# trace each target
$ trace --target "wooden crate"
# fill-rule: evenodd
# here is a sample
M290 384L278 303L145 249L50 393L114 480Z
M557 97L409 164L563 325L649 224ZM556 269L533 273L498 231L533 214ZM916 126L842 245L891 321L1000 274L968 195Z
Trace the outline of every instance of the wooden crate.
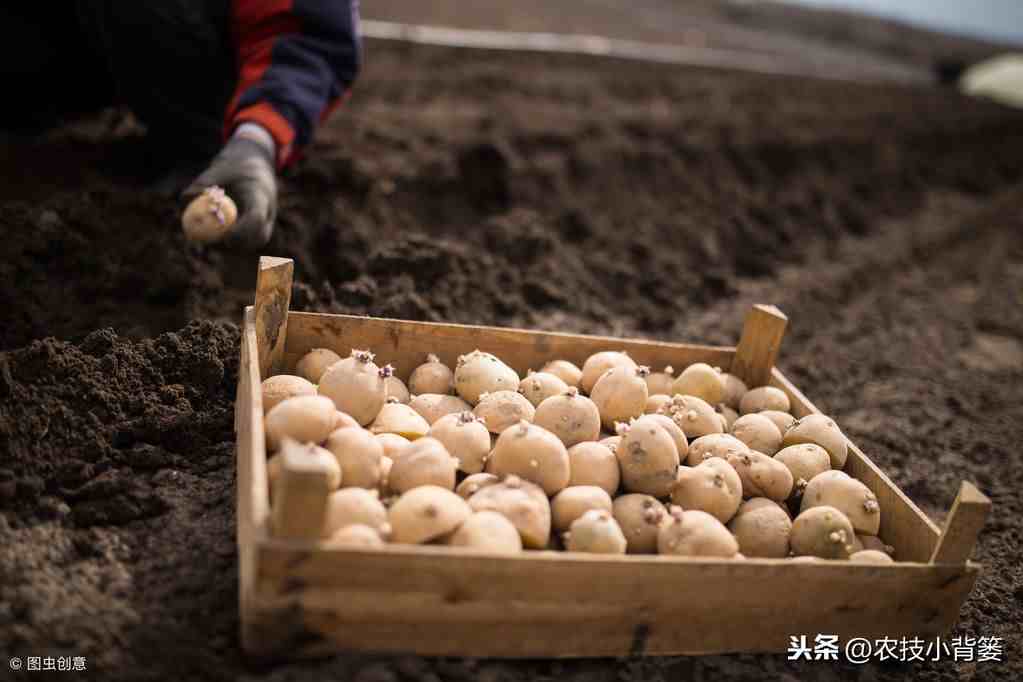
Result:
M785 651L792 635L834 634L842 639L940 635L950 630L982 567L968 559L991 502L965 481L942 531L922 513L862 451L851 444L846 471L869 486L881 505L880 537L895 547L897 564L871 565L835 561L804 564L772 559L723 560L656 556L604 556L535 551L512 557L488 555L468 549L427 546L390 546L374 551L322 547L316 543L275 539L267 533L269 508L260 381L292 368L297 359L313 347L330 348L345 356L352 347L373 349L380 363L393 363L403 379L431 351L452 366L457 356L477 348L495 353L520 373L549 359L564 358L579 364L595 350L626 349L640 364L683 367L698 360L726 368L755 385L770 383L789 394L796 417L819 411L774 365L787 319L772 306L753 307L737 347L718 347L288 311L293 269L290 259L262 258L255 305L245 310L236 411L241 620L243 649L256 657L311 656L350 650L486 657L583 657Z

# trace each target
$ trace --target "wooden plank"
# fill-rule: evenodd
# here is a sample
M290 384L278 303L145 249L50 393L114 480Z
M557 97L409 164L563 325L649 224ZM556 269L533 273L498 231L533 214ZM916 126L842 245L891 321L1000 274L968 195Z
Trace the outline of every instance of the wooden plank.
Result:
M940 532L936 524L895 485L882 470L873 463L856 445L849 441L849 453L845 468L846 473L864 483L876 496L881 509L881 518L879 536L887 543L896 548L895 556L898 561L929 562L937 542ZM811 413L822 412L814 405L776 367L773 372L771 384L785 391L790 399L794 416L801 417Z
M971 483L963 481L931 558L931 563L964 563L969 559L981 530L991 509L991 501Z
M785 650L789 635L827 633L846 637L933 636L946 632L956 620L960 604L973 586L978 569L973 565L900 564L881 566L843 562L797 563L781 560L722 561L649 556L605 557L536 551L517 557L484 556L437 547L391 548L384 552L335 549L305 551L274 540L261 546L258 616L248 625L252 650L269 655L283 647L289 655L343 649L416 652L420 654L518 657L617 656L633 653L666 654Z
M242 619L247 619L251 609L257 574L258 542L269 511L264 432L254 308L250 306L245 309L242 329L238 387L235 416L237 467L237 501L236 518L239 553L239 596Z
M736 349L730 372L740 378L751 388L768 384L778 355L787 325L788 319L776 306L759 304L753 306L745 320L740 340Z
M261 379L281 372L284 349L287 335L288 309L290 304L294 267L292 259L272 257L260 257L255 300L255 321L259 353L258 357Z
M393 364L400 379L406 379L413 369L424 361L428 352L434 353L445 363L453 368L458 356L478 348L498 356L523 376L529 368L537 370L547 361L561 358L581 365L590 354L604 350L627 350L638 363L659 369L666 365L683 367L694 362L706 362L715 366L729 367L735 348L660 342L504 328L418 322L366 317L289 312L288 335L285 353L285 368L292 368L299 358L313 348L329 348L346 357L353 348L368 348L377 354L376 364Z

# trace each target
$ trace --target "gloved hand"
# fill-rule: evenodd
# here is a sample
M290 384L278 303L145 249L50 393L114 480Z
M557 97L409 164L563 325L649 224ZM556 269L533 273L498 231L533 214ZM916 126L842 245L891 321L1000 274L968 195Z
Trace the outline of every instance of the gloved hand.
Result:
M261 129L254 136L239 128L206 170L195 179L181 194L187 204L209 186L220 185L238 206L239 216L226 241L238 243L245 247L252 248L264 245L272 234L277 208L277 185L274 165L275 151L272 138Z

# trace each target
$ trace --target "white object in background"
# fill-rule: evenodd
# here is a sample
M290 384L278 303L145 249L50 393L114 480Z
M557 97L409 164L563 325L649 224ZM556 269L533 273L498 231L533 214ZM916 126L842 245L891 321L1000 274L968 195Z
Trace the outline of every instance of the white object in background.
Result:
M969 68L960 79L960 90L969 95L988 98L1009 106L1023 108L1023 54L1004 54L981 62Z

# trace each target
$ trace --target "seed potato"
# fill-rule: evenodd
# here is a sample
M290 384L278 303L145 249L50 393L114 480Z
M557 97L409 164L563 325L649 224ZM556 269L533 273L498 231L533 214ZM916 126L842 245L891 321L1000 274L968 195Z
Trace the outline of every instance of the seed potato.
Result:
M717 404L716 410L723 421L725 433L729 433L739 416L738 412L737 412L729 406L724 403Z
M525 396L513 390L502 390L494 392L481 394L479 401L473 410L474 414L482 420L491 433L499 434L506 429L522 420L533 422L536 409Z
M742 487L743 495L747 497L765 497L778 502L784 502L790 495L793 488L793 481L791 473L785 465L762 453L750 449L748 452L737 455L730 455L726 458L728 463L735 469L742 481Z
M790 539L791 551L797 556L810 555L825 559L845 559L849 557L854 530L848 518L836 508L827 506L818 506L803 511L798 515L793 523Z
M592 392L598 380L609 370L616 367L624 369L634 369L638 366L625 351L602 351L589 356L582 367L579 388L592 397Z
M326 517L323 530L323 538L329 538L345 527L354 524L366 525L379 533L385 534L390 531L387 525L388 517L386 508L380 501L378 491L361 488L343 488L334 492L328 497Z
M724 397L722 402L733 410L739 410L742 397L748 390L747 384L733 374L727 373L722 373L721 377L724 385Z
M573 521L565 539L566 550L572 552L581 552L601 554L626 554L627 543L621 529L610 513L605 510L591 509Z
M670 493L674 485L680 461L677 449L671 435L650 414L634 420L630 425L621 425L622 440L615 452L620 467L623 487L627 492L648 494L658 497L665 497Z
M409 439L394 433L378 433L376 438L383 448L383 455L391 459L395 460L399 458L401 453L410 443Z
M455 493L467 500L478 491L487 486L499 483L500 479L495 475L487 473L475 473L466 477L457 487Z
M350 415L362 426L368 425L377 415L385 403L386 397L385 379L392 373L390 366L379 368L373 361L374 355L367 351L353 350L350 357L330 365L320 379L318 390L321 395L332 399L337 409Z
M781 449L782 434L772 420L758 413L754 413L741 416L734 422L731 434L746 444L751 449L772 456Z
M450 414L440 418L432 426L428 435L442 443L450 454L458 460L458 469L470 474L476 474L483 471L485 462L491 450L491 439L489 431L483 421L470 411L454 414Z
M231 230L237 219L238 211L237 206L231 197L227 195L223 188L214 185L206 188L189 203L182 215L182 227L187 240L198 243L211 243L223 239Z
M805 488L809 481L819 474L831 469L831 460L829 454L824 448L812 443L783 447L774 457L778 461L782 462L790 471L794 480L793 495L802 495Z
M744 394L740 402L739 411L742 415L771 410L790 412L790 402L788 396L780 389L770 386L763 386L751 389Z
M352 427L357 428L362 428L360 424L353 418L349 415L340 411L335 411L331 432L340 428L348 428Z
M381 478L381 460L383 456L383 447L373 434L363 428L342 428L332 432L327 438L326 449L333 453L342 471L342 487L378 488Z
M798 420L784 433L783 446L787 446L805 443L814 443L827 450L831 458L831 469L843 470L848 454L848 442L836 423L831 418L821 414L810 414Z
M594 441L600 436L601 416L597 406L590 398L579 395L577 388L568 388L566 391L546 399L537 407L532 421L537 425L548 430L560 439L567 448L585 441Z
M873 564L891 564L895 562L889 555L882 551L870 549L865 549L851 554L849 560L853 562Z
M660 412L671 403L671 396L666 394L653 394L648 397L646 405L644 409L644 414L652 414Z
M618 461L611 449L600 443L589 441L575 444L568 449L570 477L568 486L597 486L613 497L620 484L620 471Z
M610 514L612 510L612 498L607 492L596 486L568 486L555 495L551 501L552 525L555 530L561 532L567 531L574 521L590 510L602 510Z
M400 544L420 544L454 531L471 516L472 511L466 501L448 489L431 485L425 485L407 491L400 496L388 510L388 520L391 527L391 541Z
M541 371L558 377L569 387L580 387L582 375L582 370L574 364L565 360L554 360L544 365Z
M567 486L570 477L569 460L566 448L559 438L542 427L522 421L501 433L487 464L489 472L499 476L515 475L539 485L547 495L553 495Z
M699 397L676 394L667 408L663 412L674 418L689 440L712 434L724 432L723 424L711 405Z
M472 510L477 512L488 510L502 514L516 527L525 547L535 549L543 549L547 547L551 529L551 510L549 500L542 488L517 476L509 476L499 483L484 486L469 498L468 503Z
M673 367L669 365L665 367L663 371L659 372L652 372L645 377L648 388L649 395L665 394L669 396L673 393L672 389L675 379Z
M747 557L776 558L786 558L790 551L790 537L792 529L792 522L787 511L779 503L766 498L756 497L742 503L735 515L728 524L728 528L736 538L741 553Z
M598 443L606 447L614 453L616 452L619 445L622 437L619 435L611 435L613 436L608 436L598 441Z
M789 413L776 410L766 410L755 414L759 414L771 420L779 430L779 432L783 435L791 425L795 423L796 419Z
M334 423L335 407L329 399L315 395L302 395L283 400L268 412L264 420L267 450L272 453L279 448L284 438L289 438L300 443L321 443L326 439Z
M659 528L667 519L667 511L663 504L653 496L642 494L626 494L613 499L613 514L627 540L627 552L631 554L652 554L657 552L657 541Z
M287 398L305 395L315 396L318 392L313 384L301 377L292 375L275 375L264 380L261 385L262 406L265 414L278 404Z
M397 402L386 402L368 429L375 434L392 433L400 436L408 440L413 441L426 435L430 428L428 422L417 412L407 405Z
M747 445L730 434L718 433L702 436L692 441L689 447L687 459L687 464L694 467L706 460L715 457L727 460L731 456L736 456L750 451Z
M705 512L698 510L683 511L680 507L672 505L669 515L669 521L662 525L658 534L658 553L666 555L693 556L733 558L739 551L739 546L735 538L717 518Z
M803 493L801 505L801 512L817 506L828 506L836 508L848 518L857 532L869 535L877 535L880 522L880 509L875 495L860 481L849 476L842 471L831 470L819 474L809 481Z
M402 451L401 456L393 463L388 480L389 491L401 494L419 486L430 485L453 491L455 487L458 460L453 457L439 440L427 437L416 440Z
M681 418L677 415L673 417L663 414L653 414L648 416L662 426L672 438L679 456L680 461L685 460L688 454L689 445L685 434L680 427Z
M342 360L341 356L329 349L321 348L314 348L300 358L296 365L296 374L306 379L313 384L318 384L326 370L333 364Z
M648 392L645 377L649 370L643 366L634 368L611 368L598 378L589 396L598 409L604 428L613 429L617 422L627 422L631 419L643 415L648 397Z
M395 375L391 374L384 379L385 387L385 402L393 400L401 404L406 405L410 402L411 396L409 391L404 382Z
M340 529L325 542L325 547L345 547L369 549L373 549L381 547L385 544L379 533L371 527L360 524L351 524Z
M517 373L492 354L477 350L459 357L454 373L455 388L459 396L473 405L478 403L482 394L505 390L516 391L520 383L520 378Z
M686 510L696 509L709 513L722 523L728 523L736 513L742 502L743 493L741 480L736 470L723 459L711 458L694 467L680 467L675 484L671 492L671 501Z
M570 388L564 381L555 375L544 372L530 372L520 383L518 390L535 408L544 400L552 396L564 393Z
M415 368L409 378L408 389L413 395L430 394L448 395L454 391L454 375L451 369L440 361L436 355L429 353L425 363Z
M686 368L675 380L672 386L671 393L697 397L712 405L722 402L725 395L725 387L721 369L712 367L705 363L694 363Z
M472 514L447 540L447 544L453 546L468 547L492 553L503 554L519 554L522 550L522 540L516 527L503 515L495 511L483 510Z

